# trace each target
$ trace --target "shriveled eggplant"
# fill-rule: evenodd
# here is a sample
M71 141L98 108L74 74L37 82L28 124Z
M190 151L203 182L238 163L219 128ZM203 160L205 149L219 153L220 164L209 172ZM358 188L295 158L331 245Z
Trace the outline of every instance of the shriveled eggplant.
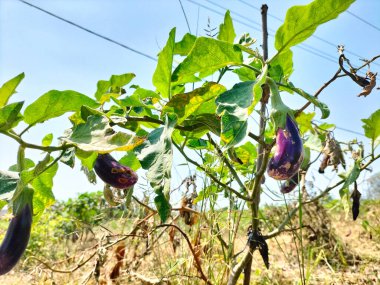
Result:
M133 170L128 167L121 164L117 161L109 154L99 154L95 162L94 169L97 175L106 183L110 185L115 188L123 189L128 188L132 186L137 182L138 178L137 174Z
M277 129L276 144L276 148L274 156L270 159L267 172L269 176L277 180L286 180L290 178L295 175L298 171L303 160L304 154L302 141L299 132L298 128L296 124L289 115L287 115L285 129L279 128Z
M12 218L4 239L0 247L0 275L6 274L8 272L15 266L21 257L27 247L30 236L32 221L32 207L30 203L26 203L18 213Z

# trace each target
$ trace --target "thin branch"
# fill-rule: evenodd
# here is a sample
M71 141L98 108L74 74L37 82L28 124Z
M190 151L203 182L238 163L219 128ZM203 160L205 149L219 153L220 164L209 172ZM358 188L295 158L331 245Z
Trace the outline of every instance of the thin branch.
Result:
M207 135L208 139L217 151L218 156L219 156L226 165L230 171L232 175L241 188L245 190L245 192L247 191L245 186L241 180L233 166L232 166L219 147L214 141L211 137L209 133L207 133Z
M75 147L75 145L71 144L64 144L60 146L42 146L29 143L26 142L22 139L16 134L10 132L4 131L0 131L0 133L1 133L13 139L19 143L21 145L26 148L42 150L42 151L49 152L60 151L65 150L72 147Z
M154 213L156 213L158 212L146 204L142 202L133 195L132 198L140 205L145 208Z
M250 201L250 199L237 191L231 187L223 183L216 177L205 168L195 161L189 158L183 150L174 142L173 143L174 145L180 152L185 158L186 160L194 165L200 169L205 173L216 183L227 190L232 192L238 197L246 201Z
M173 224L163 224L156 226L156 228L165 227L173 227L177 229L180 232L187 242L190 250L192 254L197 265L197 269L201 275L203 280L209 285L212 285L211 281L207 278L203 271L200 263L198 258L196 256L195 250L194 250L190 241L188 237L185 232L183 232L181 228Z

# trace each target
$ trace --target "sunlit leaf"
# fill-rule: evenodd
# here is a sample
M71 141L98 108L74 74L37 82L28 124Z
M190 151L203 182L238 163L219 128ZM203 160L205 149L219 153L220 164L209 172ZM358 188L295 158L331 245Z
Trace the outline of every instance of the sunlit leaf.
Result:
M0 87L0 107L2 107L6 105L9 99L12 95L16 93L16 89L19 84L23 79L25 77L24 73L22 73L18 75L5 83Z
M157 90L164 99L170 97L171 83L171 79L173 59L175 42L175 36L176 30L174 27L169 34L169 38L165 46L159 55L158 60L157 66L153 76L153 83Z
M162 111L162 114L169 113L175 113L178 117L178 123L182 123L185 119L194 113L200 107L206 102L213 99L225 91L225 87L219 84L212 82L208 82L205 86L195 89L191 92L182 94L178 94L172 97L170 101L165 105Z
M75 145L80 149L87 152L95 151L101 153L108 153L114 151L126 151L131 150L142 143L145 139L121 132L116 132L110 127L108 117L97 115L88 116L86 123L75 126L70 136L62 140Z
M172 74L172 81L176 84L199 81L196 75L197 73L200 78L210 75L220 68L230 65L238 65L243 62L243 58L241 50L238 46L233 44L206 37L198 37L191 51L181 64L179 64Z
M231 16L230 15L230 11L225 12L224 23L220 24L219 31L217 38L222 41L227 41L225 42L233 43L236 36Z
M314 132L314 129L311 123L313 118L314 118L315 114L314 112L310 113L307 113L303 112L297 117L296 118L296 122L298 123L298 127L302 135L306 133L308 131Z
M180 42L175 43L174 50L174 54L179 54L177 55L185 56L189 53L193 46L195 42L196 38L197 37L188 33L184 35L184 36Z
M47 146L51 145L53 139L53 135L54 134L50 133L46 135L45 135L43 139L42 140L42 144L43 146Z
M280 52L285 51L291 47L300 43L307 39L314 33L318 26L322 24L338 17L338 15L348 9L349 7L355 0L314 0L310 4L302 6L294 6L288 9L284 23L277 31L275 37L275 47Z
M365 136L371 139L374 144L374 146L376 146L380 144L380 138L379 140L380 134L380 109L370 115L368 119L362 119L363 124L364 122L363 128L365 132Z
M10 129L16 126L22 119L23 118L20 112L24 103L25 102L18 102L10 104L9 104L1 108L0 109L0 129L1 131L5 131Z
M80 110L83 104L93 108L100 106L95 101L88 97L78 92L69 90L63 91L51 90L40 97L26 108L24 114L24 121L30 125L43 122L49 119L53 118L58 117L70 111L74 112Z

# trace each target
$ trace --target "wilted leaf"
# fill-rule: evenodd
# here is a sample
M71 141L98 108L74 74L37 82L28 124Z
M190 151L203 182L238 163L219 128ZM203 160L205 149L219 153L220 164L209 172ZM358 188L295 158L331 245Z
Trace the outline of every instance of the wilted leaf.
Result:
M138 137L121 132L116 132L110 127L108 117L97 115L88 116L86 123L75 126L70 136L62 139L68 143L76 145L80 149L87 152L95 151L101 153L108 153L114 151L126 151L130 150L144 142L144 138Z

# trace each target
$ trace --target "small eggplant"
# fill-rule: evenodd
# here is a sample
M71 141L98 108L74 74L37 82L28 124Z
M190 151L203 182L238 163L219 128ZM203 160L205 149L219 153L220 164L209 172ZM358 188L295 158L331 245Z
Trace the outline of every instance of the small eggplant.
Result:
M32 206L28 203L12 218L4 239L0 247L0 275L6 274L8 272L15 266L21 257L27 247L30 235L32 222Z
M122 165L117 161L109 154L99 154L95 162L94 169L97 175L106 183L110 185L115 188L123 189L131 187L137 182L138 178L137 174L133 170L126 166Z
M277 131L276 144L276 150L274 155L269 162L267 171L269 176L277 180L285 180L289 179L297 173L303 160L304 154L302 141L297 126L293 120L287 114L285 130L279 127Z

